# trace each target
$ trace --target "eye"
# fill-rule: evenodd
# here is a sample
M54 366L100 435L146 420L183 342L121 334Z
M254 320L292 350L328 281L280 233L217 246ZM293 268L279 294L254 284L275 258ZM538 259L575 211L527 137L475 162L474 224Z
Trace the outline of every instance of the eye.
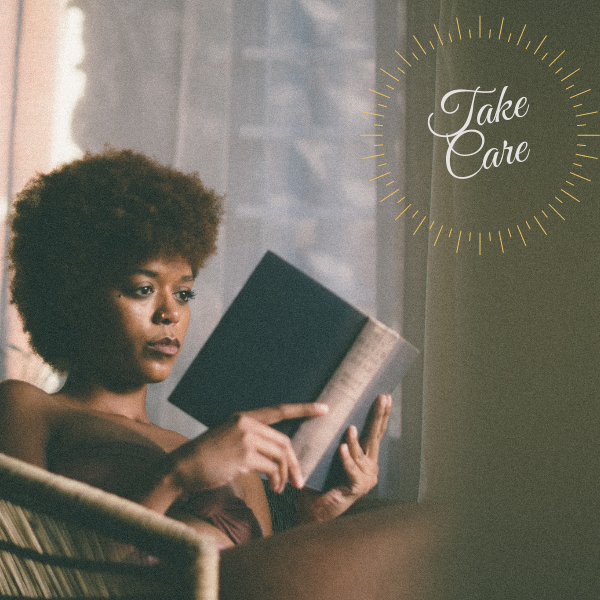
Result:
M153 286L149 285L145 285L131 290L131 294L134 296L142 297L146 297L150 295L154 292Z
M179 301L186 303L195 297L195 292L194 294L193 290L188 289L184 289L179 291L175 294Z

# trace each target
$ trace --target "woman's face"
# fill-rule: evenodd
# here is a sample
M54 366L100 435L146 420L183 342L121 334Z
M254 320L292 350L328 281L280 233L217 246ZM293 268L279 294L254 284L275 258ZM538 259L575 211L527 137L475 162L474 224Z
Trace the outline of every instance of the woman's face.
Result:
M193 296L192 288L193 276L189 262L181 257L171 258L154 258L127 271L114 287L109 289L107 311L102 317L104 326L99 336L97 348L102 354L95 354L101 362L105 373L124 383L139 385L163 381L167 378L184 342L190 319L190 309L188 302Z

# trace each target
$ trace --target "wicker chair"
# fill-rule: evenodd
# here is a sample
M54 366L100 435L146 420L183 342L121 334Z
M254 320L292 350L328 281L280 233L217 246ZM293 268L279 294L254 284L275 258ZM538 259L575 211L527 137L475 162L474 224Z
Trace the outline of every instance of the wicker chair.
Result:
M180 523L133 503L85 484L56 475L0 453L0 598L122 598L140 600L174 600L179 599L216 600L218 596L218 569L219 553L212 539L202 536Z

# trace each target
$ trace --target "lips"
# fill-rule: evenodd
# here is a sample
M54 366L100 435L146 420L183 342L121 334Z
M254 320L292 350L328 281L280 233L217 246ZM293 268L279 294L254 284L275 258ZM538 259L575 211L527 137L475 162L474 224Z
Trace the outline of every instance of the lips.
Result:
M173 356L179 353L180 346L179 339L175 338L166 337L159 340L152 342L147 343L148 348L157 353L167 356Z

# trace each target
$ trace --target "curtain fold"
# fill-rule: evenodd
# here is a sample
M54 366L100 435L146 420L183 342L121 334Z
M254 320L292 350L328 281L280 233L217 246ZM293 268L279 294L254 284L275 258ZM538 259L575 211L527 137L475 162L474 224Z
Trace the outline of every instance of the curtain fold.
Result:
M437 54L435 86L435 127L455 132L463 123L464 113L457 112L450 120L438 110L444 94L454 89L502 89L506 84L514 102L525 89L531 109L525 119L476 128L486 132L486 146L506 140L529 140L531 168L514 164L466 181L450 177L446 166L447 140L433 139L431 178L431 218L447 224L475 223L470 247L464 230L461 253L443 232L435 248L429 236L424 364L423 454L421 499L448 508L454 532L448 559L449 582L443 598L594 598L600 592L598 525L600 458L597 441L600 430L598 359L600 355L598 204L597 167L587 168L586 175L593 181L579 180L568 171L580 172L575 152L599 156L596 138L576 138L576 124L565 89L534 62L533 52L510 55L503 63L482 41L475 52L466 52L458 44ZM447 31L459 17L465 37L468 24L478 36L478 16L484 15L484 37L497 36L502 22L506 46L509 32L517 37L523 26L537 45L545 34L559 45L553 57L565 47L574 66L585 70L586 85L576 90L594 89L588 110L597 110L598 62L597 24L600 17L598 3L578 2L566 5L550 2L535 3L442 1L438 28ZM567 221L541 219L549 232L541 231L529 212L530 229L523 225L523 243L516 229L518 210L537 194L543 198L553 185L581 193L581 203L570 205ZM500 248L497 224L510 219L516 241L503 229L505 247ZM589 116L587 132L600 133L598 121ZM476 233L485 227L480 256ZM561 178L563 173L578 186L573 189ZM409 137L409 145L423 142Z
M29 351L27 338L23 333L14 307L8 304L7 288L9 275L6 264L6 249L7 233L5 221L12 195L21 189L36 171L43 171L51 168L52 130L56 73L56 59L58 51L60 1L53 0L43 4L15 1L4 2L0 14L3 33L3 50L0 65L1 88L0 97L0 154L2 167L0 171L0 220L2 224L0 255L2 262L0 304L1 367L0 377L26 378L40 385L54 385L55 378L39 359Z

